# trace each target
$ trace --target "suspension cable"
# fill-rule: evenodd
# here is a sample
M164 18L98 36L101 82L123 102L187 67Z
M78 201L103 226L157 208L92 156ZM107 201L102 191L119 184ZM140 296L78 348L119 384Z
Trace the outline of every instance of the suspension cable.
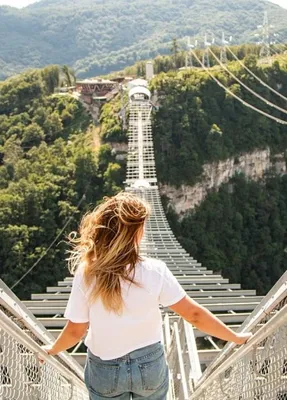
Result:
M287 125L287 121L285 121L279 118L273 116L267 113L262 110L257 108L244 100L238 96L220 82L204 65L193 50L191 48L190 50L197 61L201 66L217 84L233 97L235 98L247 107L266 117L275 121L280 124Z
M273 46L273 49L270 45L270 51L272 56L279 56L280 54Z
M287 45L286 40L278 31L276 34L276 41L279 43L274 43L275 46L284 46L286 50ZM278 40L278 36L280 37Z
M225 47L240 64L243 68L247 70L252 76L264 86L283 99L287 101L287 97L286 97L263 81L249 68L241 61L231 49L227 46Z
M287 114L287 110L284 109L271 102L256 92L244 83L234 74L223 64L210 48L208 48L208 50L215 59L224 70L234 79L247 90L251 93L256 97L270 106L277 109L278 110L283 113Z
M79 208L82 203L86 198L86 195L84 194L79 202L76 207L76 209L73 213L67 220L59 234L58 234L49 246L45 251L41 257L33 264L31 268L28 269L22 276L11 288L12 291L29 273L40 263L40 262L47 254L54 245L56 242L60 237L64 231L71 221L74 215Z

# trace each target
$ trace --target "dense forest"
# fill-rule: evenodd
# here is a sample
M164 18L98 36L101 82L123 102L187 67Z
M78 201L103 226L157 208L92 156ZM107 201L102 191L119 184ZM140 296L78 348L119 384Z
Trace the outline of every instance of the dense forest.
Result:
M154 73L158 74L161 72L168 72L174 70L183 69L191 66L199 69L201 65L191 52L186 50L182 50L178 40L174 37L169 50L169 54L163 55L157 55L153 60ZM234 61L236 57L242 60L248 56L252 55L259 58L260 48L257 44L244 44L242 45L236 45L230 46L230 50L226 52L227 60L230 61ZM145 76L146 64L146 60L138 61L136 63L121 70L107 75L108 79L119 76L134 76L141 77ZM276 52L272 56L275 60L278 55L284 55L284 53L287 49L287 45L278 45L276 48ZM204 49L194 49L194 52L201 62L204 53ZM220 52L221 48L217 46L210 46L216 57L220 57ZM209 58L211 67L217 64L215 57L210 56ZM230 52L232 51L234 55Z
M0 83L0 276L11 287L43 255L43 259L25 280L15 287L15 292L22 298L29 297L31 292L38 292L66 276L67 270L63 255L66 249L65 235L77 227L80 215L94 205L105 195L113 194L121 189L125 178L124 159L117 157L112 144L126 142L126 132L122 131L119 118L120 102L119 97L103 106L100 119L100 127L95 127L79 101L72 96L54 94L54 90L65 77L70 80L66 67L61 70L54 65L41 70L34 70ZM162 72L151 81L150 86L158 105L153 116L156 160L160 183L190 185L201 180L202 164L220 160L256 149L270 147L272 152L285 152L287 143L286 127L257 114L243 106L217 86L205 71L195 68L191 70ZM237 177L217 193L211 193L201 205L180 220L169 207L168 216L174 231L186 249L206 266L222 273L233 281L242 283L244 287L255 287L261 293L265 293L285 269L287 240L286 235L286 210L287 184L286 177L269 176L265 182L248 182L242 177ZM261 79L287 95L287 59L281 56L272 66L258 65L256 56L248 55L244 61ZM255 106L283 119L285 115L256 99L243 89L225 72L215 66L210 71L230 89ZM285 106L284 102L252 79L236 61L227 66L250 87L278 105ZM158 72L173 65L181 55L176 54L157 59ZM57 235L59 236L52 248L47 252ZM252 278L252 284L247 279L247 270ZM243 47L237 51L248 51Z
M158 175L160 182L174 185L187 184L193 184L200 179L203 164L224 159L257 149L270 147L272 152L283 152L287 147L287 126L276 122L256 113L242 104L227 93L214 82L207 72L199 69L192 69L188 71L162 73L156 76L151 83L151 89L158 94L159 110L154 114L153 127ZM281 87L281 93L287 97L287 58L282 58L274 62L272 66L258 65L256 56L250 55L244 61L246 66L264 81L274 88ZM229 74L217 67L210 70L214 76L223 83L231 91L247 102L272 115L286 120L286 114L275 109L258 99L235 81ZM286 101L280 98L258 82L237 62L230 62L228 68L240 80L262 96L286 110Z
M270 176L263 182L247 181L244 176L238 176L234 178L227 184L222 186L218 192L210 193L206 199L194 210L187 213L180 222L173 211L169 208L168 217L172 228L177 237L186 250L210 269L218 271L235 283L241 282L243 288L256 288L259 294L265 294L274 284L286 270L287 260L287 175L282 177Z
M286 21L287 11L265 0L219 0L215 2L210 0L74 0L43 0L21 10L10 7L0 7L0 79L32 67L41 67L51 64L67 64L74 68L79 77L93 76L119 70L139 60L155 57L157 54L168 54L174 37L181 39L178 44L186 50L185 37L199 38L199 47L203 45L204 33L209 32L208 38L211 42L211 31L215 34L216 43L221 45L221 35L223 29L227 38L232 35L234 44L259 41L256 33L260 34L257 25L262 24L264 9L268 10L270 23L277 27L272 30L278 36L272 38L277 43L286 41L287 35Z
M203 164L223 160L231 156L236 157L243 153L269 147L272 153L286 153L287 143L287 127L260 115L242 105L219 87L206 72L197 68L187 71L174 71L174 65L185 61L179 53L171 56L158 56L154 61L155 70L160 73L150 82L150 88L156 96L158 108L153 114L153 130L157 170L160 183L178 186L182 184L192 185L201 180ZM211 193L201 205L180 219L168 204L168 199L164 199L168 218L173 230L186 250L207 267L221 273L233 282L240 282L244 288L256 288L259 294L265 294L286 269L287 253L287 177L271 176L260 182L247 181L244 176L235 177L230 183L223 186L218 193ZM257 76L274 88L278 88L283 95L287 96L287 57L281 57L271 66L258 64L258 59L252 52L257 48L250 46L239 46L235 50L239 57L248 54L244 62ZM232 91L251 104L286 121L286 115L277 111L249 93L224 71L217 66L209 70ZM261 85L236 62L232 62L227 65L233 73L256 92L278 105L286 108L286 102ZM119 128L112 118L112 108L109 104L109 112L105 114L108 130L104 134L116 139L117 135L112 133ZM140 62L126 71L143 75L144 65Z
M96 204L105 195L110 195L119 191L124 179L124 169L115 159L110 146L97 137L98 133L81 104L71 96L53 95L54 89L59 83L59 68L53 66L40 70L31 71L2 83L0 87L0 276L10 288L42 256L45 257L22 282L15 287L16 294L23 298L28 298L32 292L43 291L47 285L52 285L67 275L67 267L63 256L68 247L65 243L65 235L76 229L81 215ZM64 227L64 232L47 252L49 247Z

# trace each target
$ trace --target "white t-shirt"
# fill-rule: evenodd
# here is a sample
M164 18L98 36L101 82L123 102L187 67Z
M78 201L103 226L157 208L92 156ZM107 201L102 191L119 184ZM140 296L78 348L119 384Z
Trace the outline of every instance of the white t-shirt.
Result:
M106 310L99 297L92 305L88 305L88 292L83 279L83 268L79 267L74 279L71 293L64 316L75 323L89 322L89 328L85 343L92 353L104 360L119 358L137 349L162 341L162 320L159 305L166 307L176 303L186 296L185 292L164 262L154 259L146 258L135 267L135 281L139 283L141 287L122 281L122 295L125 306L121 315Z

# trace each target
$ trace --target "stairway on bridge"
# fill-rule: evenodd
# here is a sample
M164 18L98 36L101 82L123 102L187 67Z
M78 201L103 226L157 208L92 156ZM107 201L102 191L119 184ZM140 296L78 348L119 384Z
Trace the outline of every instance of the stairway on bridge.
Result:
M256 295L255 290L242 290L239 284L229 283L229 280L204 267L187 253L178 242L170 228L163 209L158 188L153 144L151 118L152 106L150 100L150 95L147 88L142 86L132 89L130 97L129 135L127 168L126 177L126 190L134 193L148 201L152 210L151 216L146 224L144 236L141 245L141 256L158 258L164 261L190 296L215 314L225 323L236 330L260 302L262 298ZM45 327L57 338L66 321L63 316L71 288L73 278L68 277L53 287L47 287L46 293L32 294L32 300L23 302ZM197 345L199 362L203 368L209 365L214 358L219 352L222 346L221 342L206 336L195 328L194 333ZM80 343L72 352L73 357L82 365L84 365L86 353L83 345ZM168 324L163 324L165 332L165 338L169 338L169 332L172 328L173 324L179 318L163 309L163 314L168 314Z

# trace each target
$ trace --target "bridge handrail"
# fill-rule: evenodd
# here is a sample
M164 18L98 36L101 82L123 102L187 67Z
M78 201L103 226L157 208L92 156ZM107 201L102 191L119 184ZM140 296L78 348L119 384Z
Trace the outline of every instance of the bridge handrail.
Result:
M277 314L258 330L254 336L248 341L248 343L242 346L223 363L217 366L216 370L213 371L205 380L201 381L200 385L196 388L194 393L191 395L190 400L200 399L200 397L208 387L214 387L216 381L222 380L220 376L231 368L235 367L235 364L251 353L251 355L254 351L254 349L258 349L259 345L276 332L280 327L284 326L286 330L287 322L287 303ZM264 359L262 363L262 367L263 369L264 362L268 359ZM242 379L237 373L237 377L240 381ZM286 361L282 360L282 366ZM246 369L246 376L248 375L248 371ZM217 397L213 397L213 399L217 399ZM221 396L220 399L224 399Z
M55 339L53 335L49 332L47 330L41 322L36 318L10 289L0 278L0 306L1 306L14 316L15 320L19 323L21 322L29 332L45 345L48 344L54 343ZM67 364L82 380L83 378L83 370L81 366L66 352L61 352L57 357L62 360L62 362Z
M82 400L88 400L88 395L84 380L84 375L82 367L67 353L61 353L55 357L49 356L40 346L54 342L54 338L20 301L6 285L0 279L0 350L1 366L0 397L3 396L8 399L14 399L29 400L33 398L45 399L60 396L61 399ZM43 365L39 361L39 354L44 361Z
M42 349L40 345L36 342L24 332L23 332L19 326L15 325L11 319L0 309L1 328L4 330L12 337L32 352L36 358L40 355L43 360L56 370L67 379L73 382L78 385L83 389L85 389L85 383L69 369L67 368L54 357L48 356L46 352Z
M206 370L198 382L195 389L195 397L190 397L196 399L197 399L197 395L208 386L208 384L218 377L223 371L227 369L246 353L250 352L252 348L274 331L281 324L286 322L287 315L286 311L287 303L287 270L252 313L242 325L239 331L242 332L253 332L254 335L250 341L238 350L236 350L236 345L232 343L227 344L220 354Z

